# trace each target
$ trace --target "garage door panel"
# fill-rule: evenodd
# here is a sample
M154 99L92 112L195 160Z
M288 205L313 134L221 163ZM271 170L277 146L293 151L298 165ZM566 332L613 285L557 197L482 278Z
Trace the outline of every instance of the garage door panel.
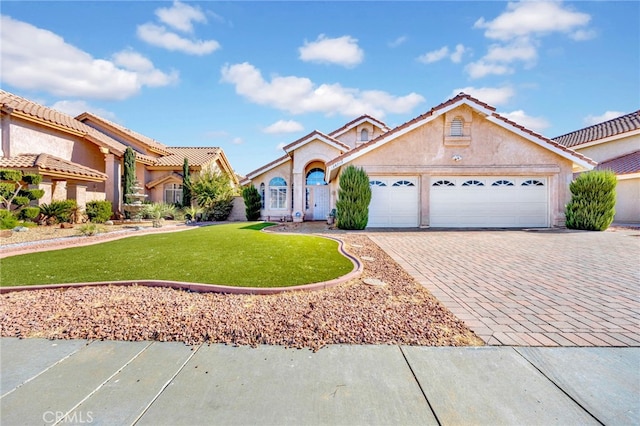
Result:
M449 181L455 186L430 186L430 226L435 227L544 227L548 226L548 190L545 178L497 177L475 176L456 176L452 177L433 177L430 182ZM473 186L481 182L484 186Z
M418 221L419 196L418 187L418 180L416 177L390 176L370 176L370 181L378 183L371 185L372 193L372 199L369 208L369 215L368 228L385 227L418 227Z

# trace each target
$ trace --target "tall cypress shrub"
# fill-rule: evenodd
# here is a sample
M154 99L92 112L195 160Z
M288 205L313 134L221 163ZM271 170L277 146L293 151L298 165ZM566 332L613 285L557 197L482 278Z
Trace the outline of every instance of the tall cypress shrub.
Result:
M135 184L136 179L135 160L135 153L131 147L127 147L124 153L124 164L123 195L123 199L124 203L129 203L126 196L133 193L133 188Z
M242 194L244 200L246 217L248 221L254 221L260 219L260 212L262 204L261 201L261 197L257 189L252 185L243 189Z
M602 231L606 230L613 221L615 213L616 193L615 189L617 184L617 179L615 174L609 170L597 170L581 174L570 185L570 190L572 194L572 200L567 204L565 213L566 217L566 227L573 229Z
M371 200L371 189L369 185L369 178L364 169L349 165L341 175L338 194L338 199L336 205L336 221L338 228L342 229L357 230L361 230L365 228L368 222L368 214L369 204Z
M182 183L183 190L182 203L183 207L190 207L192 198L191 189L191 183L189 167L188 159L185 156L183 164L183 185Z

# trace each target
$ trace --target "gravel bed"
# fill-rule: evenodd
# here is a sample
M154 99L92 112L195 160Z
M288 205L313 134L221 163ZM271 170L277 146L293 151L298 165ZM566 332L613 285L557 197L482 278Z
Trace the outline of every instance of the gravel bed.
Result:
M383 251L362 234L341 234L348 250L357 256L376 259L364 262L364 272L360 277L330 289L312 292L290 292L267 296L196 293L166 288L151 288L140 286L123 287L115 286L13 292L2 295L0 307L0 334L6 337L34 337L60 339L181 341L187 344L218 343L253 346L267 344L316 350L328 344L394 344L448 346L483 345L482 341L425 289L417 283ZM364 281L371 278L383 281L386 285L366 285Z

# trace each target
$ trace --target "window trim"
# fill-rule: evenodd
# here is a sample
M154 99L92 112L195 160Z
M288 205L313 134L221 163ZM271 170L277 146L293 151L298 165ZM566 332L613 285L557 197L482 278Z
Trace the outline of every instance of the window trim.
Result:
M283 210L287 209L287 194L288 188L286 180L280 176L272 178L269 182L269 209L274 210Z

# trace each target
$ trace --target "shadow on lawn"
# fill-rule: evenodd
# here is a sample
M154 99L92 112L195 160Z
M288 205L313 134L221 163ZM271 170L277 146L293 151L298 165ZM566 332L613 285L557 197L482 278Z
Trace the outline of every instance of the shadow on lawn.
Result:
M256 223L239 228L240 229L255 230L259 231L267 227L275 225L274 223L268 222L258 222L260 223Z

